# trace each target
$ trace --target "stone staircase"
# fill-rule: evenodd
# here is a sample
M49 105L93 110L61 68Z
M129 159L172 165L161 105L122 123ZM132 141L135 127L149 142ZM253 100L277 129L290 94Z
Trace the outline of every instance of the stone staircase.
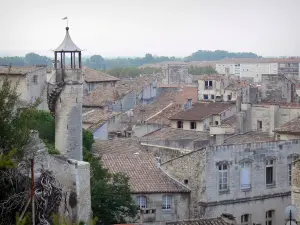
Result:
M54 114L55 116L55 107L57 99L58 99L61 92L64 86L64 84L62 83L55 83L57 84L48 83L48 87L47 96L48 107L53 116Z

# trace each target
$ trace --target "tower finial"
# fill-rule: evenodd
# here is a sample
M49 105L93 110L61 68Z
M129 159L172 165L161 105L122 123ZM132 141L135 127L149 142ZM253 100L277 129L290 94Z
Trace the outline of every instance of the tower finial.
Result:
M66 28L68 28L68 17L64 17L63 19L62 17L62 20L66 20L66 24L67 24Z

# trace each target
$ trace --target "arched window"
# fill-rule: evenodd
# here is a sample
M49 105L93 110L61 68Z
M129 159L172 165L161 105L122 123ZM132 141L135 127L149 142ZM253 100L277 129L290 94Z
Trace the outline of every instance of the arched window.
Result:
M275 212L274 210L270 210L266 212L266 220L265 225L271 225L275 224L274 221L275 216Z
M147 197L145 196L137 196L136 199L137 205L141 208L147 208Z
M164 195L162 198L162 209L168 210L172 208L172 196L170 195Z
M243 214L241 217L241 225L250 225L251 223L251 214Z
M251 187L251 162L249 161L243 161L239 164L241 165L240 174L240 188L243 190L252 188Z

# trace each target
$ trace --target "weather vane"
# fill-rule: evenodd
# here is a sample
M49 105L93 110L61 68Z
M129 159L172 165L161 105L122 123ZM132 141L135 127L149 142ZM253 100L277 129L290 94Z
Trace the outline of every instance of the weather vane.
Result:
M62 20L66 20L67 26L68 28L68 17L64 17L63 19L62 17Z

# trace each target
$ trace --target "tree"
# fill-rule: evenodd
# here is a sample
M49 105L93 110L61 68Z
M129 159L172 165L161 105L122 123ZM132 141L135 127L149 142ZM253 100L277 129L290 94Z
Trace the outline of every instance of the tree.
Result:
M25 64L28 65L47 65L51 64L51 59L45 56L40 56L39 54L33 53L29 53L25 55Z
M89 62L91 67L95 69L101 69L103 68L104 60L102 56L100 55L94 55L90 57Z
M206 75L217 74L217 71L212 67L211 66L203 67L190 66L189 69L189 73L193 75Z
M91 170L91 189L92 205L93 215L100 219L105 225L121 223L125 223L127 218L135 218L138 212L138 208L133 199L131 195L131 190L128 181L130 180L126 175L118 173L119 174L112 174L108 172L105 168L103 168L100 162L100 158L94 157L91 152L85 151L84 154L84 160L90 162Z

